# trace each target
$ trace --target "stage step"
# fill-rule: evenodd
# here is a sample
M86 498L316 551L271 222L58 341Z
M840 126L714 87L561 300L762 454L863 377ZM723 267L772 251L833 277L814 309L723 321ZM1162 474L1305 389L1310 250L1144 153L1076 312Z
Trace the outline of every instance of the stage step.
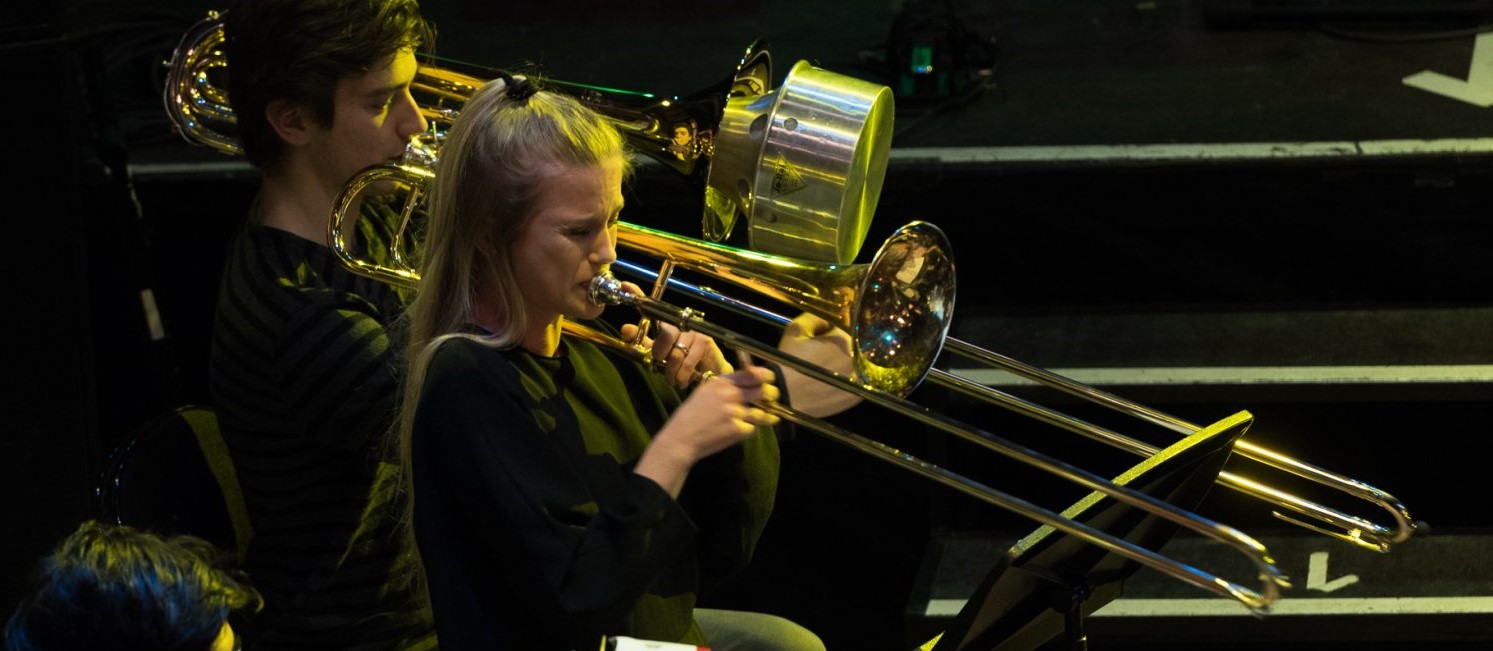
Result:
M1263 618L1255 616L1236 601L1215 596L1150 569L1141 569L1124 584L1121 596L1098 609L1086 621L1091 648L1188 648L1211 647L1281 649L1350 645L1359 649L1493 648L1493 535L1480 531L1437 534L1413 539L1383 555L1310 533L1255 536L1268 548L1293 585ZM1016 536L951 531L932 537L907 614L908 649L943 631ZM1258 587L1246 557L1219 544L1196 537L1179 535L1162 550L1167 556L1249 587Z

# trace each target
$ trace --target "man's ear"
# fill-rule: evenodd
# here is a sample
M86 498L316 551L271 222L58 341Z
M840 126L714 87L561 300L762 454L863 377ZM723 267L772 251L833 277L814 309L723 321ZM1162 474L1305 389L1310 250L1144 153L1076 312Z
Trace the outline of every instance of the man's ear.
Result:
M281 139L291 146L304 145L311 137L311 131L315 126L315 122L310 113L308 108L303 105L282 99L271 100L265 109L265 116L267 121Z

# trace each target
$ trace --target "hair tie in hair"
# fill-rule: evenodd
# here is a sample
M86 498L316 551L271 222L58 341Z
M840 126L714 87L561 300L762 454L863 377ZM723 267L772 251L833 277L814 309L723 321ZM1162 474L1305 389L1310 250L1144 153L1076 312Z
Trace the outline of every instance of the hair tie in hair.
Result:
M526 77L520 77L516 78L508 73L501 73L501 76L505 83L506 88L505 93L507 97L515 101L522 103L534 94L539 89Z

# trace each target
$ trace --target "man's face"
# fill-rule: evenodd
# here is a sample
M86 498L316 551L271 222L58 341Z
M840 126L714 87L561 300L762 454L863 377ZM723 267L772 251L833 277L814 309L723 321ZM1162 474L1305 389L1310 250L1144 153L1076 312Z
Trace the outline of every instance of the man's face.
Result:
M417 66L413 51L400 50L376 67L359 77L344 79L337 84L334 103L334 116L331 125L315 129L307 151L316 175L333 197L356 172L370 165L400 161L410 137L425 130L427 125L409 91Z

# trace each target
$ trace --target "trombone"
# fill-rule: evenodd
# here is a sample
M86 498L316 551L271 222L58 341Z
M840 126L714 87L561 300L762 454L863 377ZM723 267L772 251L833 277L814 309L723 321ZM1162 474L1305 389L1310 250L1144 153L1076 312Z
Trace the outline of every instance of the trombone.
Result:
M1342 511L1226 470L1219 474L1219 483L1233 490L1261 500L1315 522L1272 511L1277 519L1375 552L1386 553L1415 534L1419 526L1402 503L1392 495L1376 487L1241 439L1233 446L1237 455L1371 503L1387 511L1394 521L1391 527ZM1183 419L953 337L943 339L943 351L996 367L1063 393L1187 436L1204 428ZM984 402L991 403L1138 456L1149 457L1160 451L1157 447L1115 431L1101 427L933 366L927 369L926 381ZM672 289L707 301L745 317L776 326L785 326L791 318L670 276L665 268L657 271L620 260L613 265L643 279L665 278ZM833 324L848 330L855 326L843 319L830 319ZM883 389L896 392L900 387L890 386Z
M947 239L937 227L923 222L908 223L882 244L873 263L846 266L795 260L688 238L624 222L619 225L618 242L623 247L663 258L666 266L677 265L724 279L840 323L854 320L856 380L845 377L705 319L701 313L656 298L669 283L664 273L659 273L652 297L629 294L609 273L595 278L590 295L596 303L630 305L649 317L709 335L722 344L791 368L905 417L959 437L1224 544L1244 556L1258 573L1258 590L1167 557L1152 550L938 466L880 442L783 405L767 405L774 414L862 452L986 502L1024 516L1194 586L1237 601L1262 615L1289 584L1264 545L1246 534L1136 490L923 407L902 397L920 382L944 341L952 315L954 270ZM382 165L369 166L346 184L337 199L328 232L332 248L347 269L375 280L411 288L419 286L419 272L406 266L390 267L358 258L348 239L357 204L371 188L399 187L406 192L404 215L409 216L434 173L418 165ZM650 362L647 349L567 320L563 332L613 350L642 363ZM1240 412L1200 430L1197 434L1240 436L1253 420L1249 412Z

